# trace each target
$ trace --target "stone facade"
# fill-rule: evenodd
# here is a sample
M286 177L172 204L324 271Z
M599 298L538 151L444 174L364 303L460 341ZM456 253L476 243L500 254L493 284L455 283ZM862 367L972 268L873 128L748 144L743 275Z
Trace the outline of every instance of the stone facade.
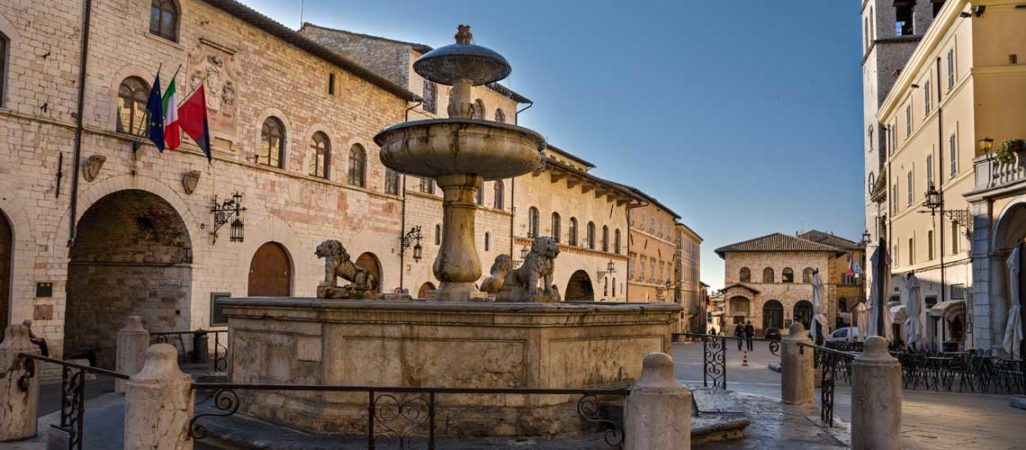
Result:
M701 282L701 244L704 240L690 228L683 224L676 223L674 229L677 253L675 257L675 276L678 281L673 297L683 306L681 326L681 332L705 333L705 317L703 313L705 308L706 285Z
M649 196L647 205L631 210L630 249L631 269L629 278L629 294L631 298L640 301L680 302L680 298L675 298L674 293L680 283L679 274L675 269L675 259L677 255L677 247L675 235L676 220L681 219L678 215Z

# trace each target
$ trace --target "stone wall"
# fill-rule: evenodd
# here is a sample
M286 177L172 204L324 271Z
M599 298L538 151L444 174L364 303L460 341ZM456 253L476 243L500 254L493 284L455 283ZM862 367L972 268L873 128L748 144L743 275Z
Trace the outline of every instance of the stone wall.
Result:
M631 261L630 296L633 301L674 301L672 288L679 284L680 280L675 280L674 259L676 248L673 235L674 231L674 218L672 214L658 205L650 204L643 207L632 209L630 213L630 257ZM665 287L667 282L671 284L670 288Z
M827 317L829 326L833 328L836 315L836 280L840 278L830 273L831 261L836 255L832 252L728 252L725 259L725 286L739 283L739 273L742 266L751 270L751 282L741 283L759 292L737 288L727 291L724 317L726 324L725 330L729 333L733 328L733 315L747 316L760 334L763 330L763 307L768 300L778 300L783 306L783 328L787 327L794 316L795 305L802 300L812 302L812 285L803 281L803 269L808 268L819 270L824 286L824 297L828 310ZM741 296L749 299L750 311L746 314L737 311L731 301L734 296ZM782 271L788 267L792 268L795 275L793 283L782 283ZM768 267L774 270L774 283L763 283L763 270Z

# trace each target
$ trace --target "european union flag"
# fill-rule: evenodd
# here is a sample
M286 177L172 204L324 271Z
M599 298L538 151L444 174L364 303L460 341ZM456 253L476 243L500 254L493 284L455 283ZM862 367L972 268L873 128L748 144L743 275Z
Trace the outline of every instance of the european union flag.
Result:
M165 150L163 107L162 96L160 83L159 74L157 74L147 101L147 110L149 119L148 130L148 137L154 144L161 153Z

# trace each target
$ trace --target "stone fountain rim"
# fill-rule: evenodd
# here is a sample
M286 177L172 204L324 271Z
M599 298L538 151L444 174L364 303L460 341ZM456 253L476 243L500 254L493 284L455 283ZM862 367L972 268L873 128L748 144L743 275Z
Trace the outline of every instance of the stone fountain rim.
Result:
M448 126L457 125L461 126L472 125L488 129L500 129L527 136L532 138L538 143L539 151L545 147L546 142L543 136L534 130L516 125L505 123L479 119L447 118L442 119L429 119L401 122L390 126L380 131L375 135L374 140L377 145L381 146L385 145L385 137L400 131L405 131L417 128L428 128L440 126Z
M455 302L422 300L408 301L316 299L309 297L240 297L218 301L221 305L232 307L242 306L272 308L307 308L325 310L344 310L348 309L373 310L399 310L406 311L508 313L556 314L598 312L603 313L662 312L679 312L684 308L677 303L667 302L645 303L616 303L604 304L600 302L584 304L552 303L485 302Z

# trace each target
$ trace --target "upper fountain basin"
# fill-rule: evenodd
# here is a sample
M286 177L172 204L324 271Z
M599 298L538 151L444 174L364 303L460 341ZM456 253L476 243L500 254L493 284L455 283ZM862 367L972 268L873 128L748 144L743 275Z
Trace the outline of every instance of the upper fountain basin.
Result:
M447 175L478 175L487 180L510 178L533 171L540 166L541 152L546 144L543 137L534 131L518 126L490 121L470 119L435 119L400 123L382 130L374 139L381 149L380 156L382 163L393 170L408 174L432 178Z

